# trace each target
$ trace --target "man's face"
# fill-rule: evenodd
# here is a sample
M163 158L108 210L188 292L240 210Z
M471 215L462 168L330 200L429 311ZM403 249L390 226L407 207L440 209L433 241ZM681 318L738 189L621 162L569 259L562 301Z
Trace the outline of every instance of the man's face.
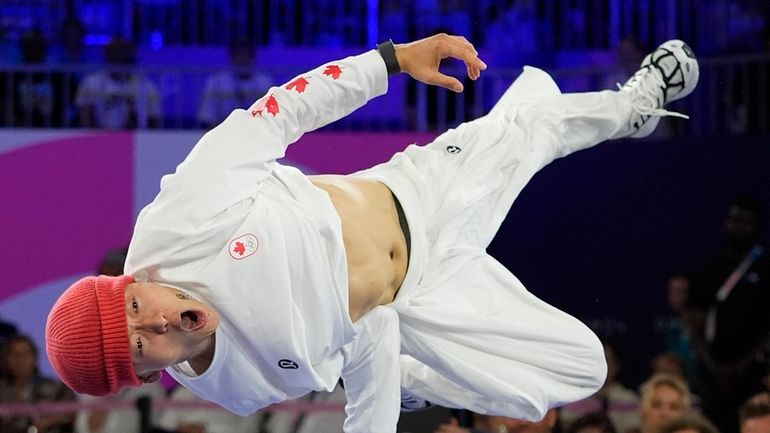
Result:
M125 292L125 304L131 353L138 375L146 381L154 381L160 378L159 371L172 365L185 361L205 352L213 342L213 335L219 322L218 314L213 308L194 299L180 290L152 283L134 283L127 286Z
M658 432L665 423L670 420L684 415L687 409L685 405L684 397L679 390L666 384L659 384L653 391L648 400L643 402L641 413L642 423L644 427L643 432L650 433Z
M37 366L37 362L35 350L27 341L16 340L8 344L6 356L6 369L14 379L29 379L34 376Z
M725 223L725 227L730 244L736 247L750 247L757 239L759 232L759 217L751 210L745 209L734 205L729 210Z
M686 305L690 284L688 280L681 276L674 276L669 279L667 286L668 302L672 309L677 313L683 311Z
M770 415L764 415L766 416L752 418L748 419L741 424L740 433L766 433L770 432Z

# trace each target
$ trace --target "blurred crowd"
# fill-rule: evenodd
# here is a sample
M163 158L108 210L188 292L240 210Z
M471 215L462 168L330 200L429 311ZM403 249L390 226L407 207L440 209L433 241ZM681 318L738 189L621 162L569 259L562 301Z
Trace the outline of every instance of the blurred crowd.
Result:
M4 36L0 19L0 47L16 43L14 50L0 49L0 127L80 127L114 129L157 128L208 128L220 122L234 108L248 107L281 79L257 58L262 47L310 45L319 47L364 46L370 42L363 36L373 25L357 15L368 13L355 2L343 2L342 6L319 0L306 2L312 13L297 14L296 20L284 23L292 34L282 34L280 22L299 11L285 10L281 3L274 8L245 5L247 13L236 14L235 1L210 4L204 0L177 5L202 20L210 16L216 23L190 21L183 26L208 28L217 25L200 44L229 45L230 65L210 63L222 68L206 77L201 89L190 92L167 80L175 68L164 66L148 74L155 64L139 61L137 54L142 48L162 51L164 38L183 44L196 42L174 33L181 30L162 20L151 32L140 19L132 32L124 31L94 39L95 26L80 19L75 9L61 22L47 27L30 25L16 37ZM683 9L683 14L697 10L698 19L681 20L648 2L621 0L614 9L634 13L613 18L606 0L587 1L581 6L526 0L421 0L412 2L380 1L376 36L402 42L440 32L465 35L477 45L497 70L515 69L526 63L554 69L584 68L588 76L564 78L563 91L614 89L635 71L645 53L671 35L687 40L700 56L749 56L740 60L738 69L728 69L719 81L730 88L708 96L727 115L726 128L732 132L765 131L770 112L770 98L755 94L750 90L767 86L766 72L770 56L770 7L740 0L702 2L702 7ZM395 127L441 129L483 114L485 103L476 102L491 95L489 89L477 90L468 82L467 93L457 96L432 88L419 95L411 82L404 109L409 118ZM142 2L135 2L136 17L167 17L178 7L167 1L145 10ZM264 32L254 23L242 22L248 14L265 18ZM601 31L591 24L598 19L621 20ZM640 18L643 7L650 7L648 28ZM180 106L196 105L194 113L175 111ZM418 123L418 108L427 110L427 120ZM714 33L704 31L712 21ZM418 104L418 97L427 98L427 103ZM679 30L679 21L690 24ZM666 34L655 32L661 28L668 29Z
M602 335L608 367L607 383L592 397L550 410L542 421L535 422L456 411L454 416L421 433L770 433L770 254L763 243L764 208L751 198L736 198L726 211L723 246L700 269L678 272L667 277L668 310L655 312L660 319L649 332L659 336L660 353L640 363L650 365L641 384L626 381L622 371L637 355L623 342ZM20 57L0 59L0 127L137 129L162 128L170 124L164 111L164 85L138 68L138 48L152 42L139 33L133 38L114 36L102 41L88 42L89 27L73 15L54 25L54 33L30 25L15 39ZM583 15L607 11L573 7L576 2L426 0L410 2L381 1L379 34L403 41L439 31L465 35L495 55L498 66L515 66L529 61L540 65L565 66L551 49L556 46L574 55L574 49L589 49L585 41L604 40L597 29L581 24ZM206 77L192 116L183 126L191 128L213 128L235 108L248 107L278 80L261 66L258 55L264 44L305 42L303 34L236 32L224 25L220 42L227 45L230 64ZM165 409L152 412L149 424L151 431L189 433L341 433L344 412L257 413L244 418L216 409ZM56 379L41 376L37 365L43 350L13 324L0 322L0 403L66 402L103 400L76 395ZM768 131L770 104L745 89L770 99L768 63L748 63L741 73L729 75L729 85L713 94L713 110L723 113L732 132ZM87 433L138 433L143 421L137 408L30 416L0 416L0 433L70 432ZM739 29L729 37L718 34L682 35L703 38L692 45L708 55L735 54L766 55L770 52L770 27L765 2L731 1L690 2L713 12L715 4L730 4ZM655 36L639 37L646 30L639 28L608 46L597 44L613 57L592 89L611 89L634 73ZM425 91L426 104L420 106L415 85L407 89L410 117L417 118L416 107L427 109L427 126L433 130L443 124L438 113L447 113L443 122L456 123L479 114L472 85L460 99L446 99L439 90ZM104 401L135 401L141 397L194 403L200 400L185 389L165 382L126 390ZM102 275L121 275L126 248L108 252L96 270ZM313 42L321 46L345 46L344 37L364 44L360 32L319 33ZM300 11L287 11L285 5L267 10L262 1L250 5L272 16L289 17L313 30L318 23L301 21ZM333 393L314 393L302 401L345 404L344 391L339 387ZM349 21L334 16L332 1L312 13L318 19L361 22L360 15ZM563 19L560 27L543 18L543 4L550 4ZM656 132L660 136L671 135L673 127L664 120ZM207 1L179 2L184 11ZM86 47L99 46L97 57L89 58ZM175 2L144 2L161 9ZM579 90L583 84L566 80ZM211 15L222 16L217 5ZM424 20L414 26L414 16ZM579 47L568 42L580 40Z
M63 54L59 69L34 69L49 62L49 43L41 31L33 29L23 34L19 42L22 63L29 67L0 75L0 97L5 109L0 117L0 126L33 127L77 127L115 129L158 128L163 124L163 96L159 87L154 81L136 70L136 48L133 43L121 37L115 37L103 46L103 61L106 68L82 68L84 27L77 20L69 20L62 25ZM235 108L247 107L262 96L274 83L271 77L258 71L255 64L256 48L248 39L234 39L229 48L231 67L211 75L206 79L194 126L208 128L217 125Z
M671 275L665 289L669 307L658 324L661 352L650 359L648 378L638 388L624 381L622 373L629 356L623 353L621 342L603 339L608 370L605 386L589 398L552 409L539 423L455 410L455 416L426 433L763 433L770 431L770 256L765 251L762 239L765 216L763 206L749 198L737 197L728 208L724 221L724 243L709 262L693 273ZM153 432L208 433L341 433L345 414L341 411L260 412L248 417L240 417L221 410L172 408L153 412L145 423ZM5 323L0 326L0 403L94 401L91 397L77 396L57 380L40 376L37 364L40 355L33 339L16 333L16 325ZM142 422L140 415L134 408L36 416L0 416L0 431L7 433L50 432L109 433L137 433ZM155 383L128 389L106 400L134 401L142 397L163 400L198 402L198 398L182 387ZM127 250L122 248L107 253L96 270L100 275L121 275ZM344 391L339 387L332 393L314 393L303 399L305 403L335 403L345 405Z

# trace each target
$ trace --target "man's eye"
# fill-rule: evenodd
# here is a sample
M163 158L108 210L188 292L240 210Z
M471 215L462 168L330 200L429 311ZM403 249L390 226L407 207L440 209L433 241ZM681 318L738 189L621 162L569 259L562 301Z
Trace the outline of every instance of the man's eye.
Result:
M132 299L132 310L135 312L139 311L138 310L138 303L134 300L136 299Z

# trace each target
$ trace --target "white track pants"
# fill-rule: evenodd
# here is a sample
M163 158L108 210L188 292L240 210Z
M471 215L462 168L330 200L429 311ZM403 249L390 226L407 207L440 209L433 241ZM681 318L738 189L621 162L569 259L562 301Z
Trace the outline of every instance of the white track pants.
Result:
M389 305L398 312L401 336L401 386L421 398L442 405L530 420L541 419L549 408L584 398L601 388L607 372L602 347L597 337L580 321L533 296L510 271L485 252L516 197L536 172L556 158L610 139L630 135L629 123L633 110L625 94L611 91L562 95L553 81L544 71L528 67L516 80L488 115L445 133L426 146L412 145L385 163L355 175L377 179L388 185L403 205L411 233L412 247L408 273L394 303Z

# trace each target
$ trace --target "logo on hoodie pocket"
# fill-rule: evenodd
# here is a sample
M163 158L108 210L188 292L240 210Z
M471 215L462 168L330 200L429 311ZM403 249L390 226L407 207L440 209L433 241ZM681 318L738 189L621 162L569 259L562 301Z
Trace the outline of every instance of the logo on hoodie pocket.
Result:
M228 250L229 253L232 258L237 260L241 260L254 254L259 249L259 241L255 234L244 234L232 240L229 245Z

